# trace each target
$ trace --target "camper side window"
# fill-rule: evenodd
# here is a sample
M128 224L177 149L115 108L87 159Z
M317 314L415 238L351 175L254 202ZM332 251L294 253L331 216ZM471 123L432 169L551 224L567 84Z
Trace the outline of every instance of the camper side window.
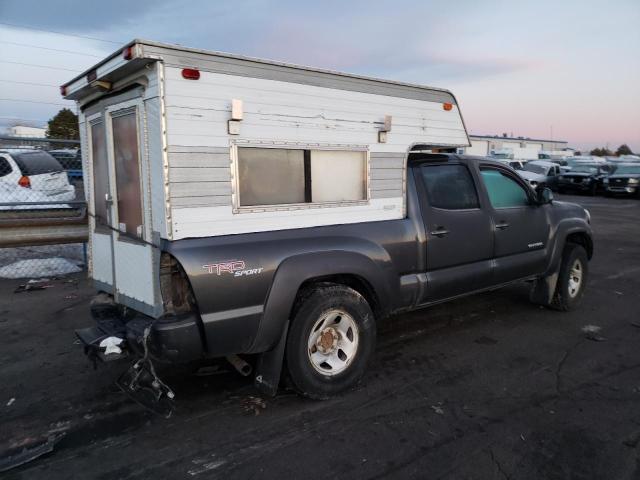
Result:
M367 199L367 156L365 151L288 149L275 148L237 147L239 207L300 204L311 203L330 203L362 201Z

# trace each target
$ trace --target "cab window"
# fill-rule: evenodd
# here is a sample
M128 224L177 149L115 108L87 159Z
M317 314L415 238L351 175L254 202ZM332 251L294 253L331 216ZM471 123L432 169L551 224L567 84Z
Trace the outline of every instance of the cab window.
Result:
M530 202L527 193L521 185L511 178L498 170L492 169L481 169L481 176L487 190L491 204L495 208L507 208L527 206Z
M478 208L478 198L473 180L466 166L462 165L425 165L420 168L423 182L429 203L432 207L451 210L471 209Z

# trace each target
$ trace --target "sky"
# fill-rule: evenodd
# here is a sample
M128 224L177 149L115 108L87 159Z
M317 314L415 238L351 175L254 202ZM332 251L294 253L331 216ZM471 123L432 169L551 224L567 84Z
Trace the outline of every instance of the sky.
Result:
M62 107L75 105L60 98L59 86L132 39L139 38L312 66L451 89L457 98L470 134L498 134L567 140L570 145L582 150L608 145L612 149L623 143L640 152L640 0L576 1L463 0L325 1L207 0L113 0L106 2L62 0L0 0L0 127L21 122L41 126Z

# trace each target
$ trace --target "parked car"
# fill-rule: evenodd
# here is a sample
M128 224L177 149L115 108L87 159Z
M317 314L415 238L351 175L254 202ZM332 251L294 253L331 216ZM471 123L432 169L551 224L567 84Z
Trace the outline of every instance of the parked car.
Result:
M492 156L488 156L490 157L485 157L495 161L496 161L502 164L510 167L514 169L515 170L523 170L525 162L523 162L519 160L515 160L496 158Z
M607 164L595 163L581 163L574 163L570 171L562 173L558 178L558 185L557 190L560 194L569 191L574 191L588 193L595 196L597 192L604 190L603 180L612 172L612 167Z
M211 358L251 355L255 363L255 384L263 393L275 395L283 372L297 392L313 398L326 398L352 388L362 377L375 350L377 326L390 316L525 280L532 281L532 300L538 304L565 311L578 307L584 293L593 246L589 213L579 205L554 201L550 189L540 186L535 190L512 169L492 160L460 156L445 151L468 145L468 137L456 98L448 91L137 40L92 69L110 80L111 91L96 89L82 74L62 87L66 97L80 101L81 136L90 140L93 172L88 178L92 216L89 224L91 276L101 294L91 303L95 324L76 332L92 358L134 361L119 383L129 395L147 399L172 398L172 392L157 376L152 362L188 362ZM447 133L416 127L446 118ZM243 112L241 99L262 99L259 113L252 107ZM199 114L220 107L224 115ZM182 105L191 105L187 119L180 111ZM403 119L390 128L397 115Z
M69 182L63 168L57 160L46 152L39 150L11 149L9 150L0 150L0 203L26 203L31 205L0 205L0 209L33 208L47 208L46 204L36 206L35 202L64 202L73 201L75 197L75 188ZM57 209L61 205L55 205Z
M616 165L616 169L614 173L603 180L603 184L605 188L605 195L609 196L615 194L636 195L640 197L640 162L635 162L631 163L620 163Z
M79 149L60 149L56 150L49 150L48 153L58 160L66 172L71 182L76 181L81 181L83 177L82 161L81 152Z
M535 160L526 163L523 170L519 170L518 174L529 182L530 186L534 188L541 186L546 186L554 191L557 189L558 181L558 176L562 173L560 165L557 164L552 161Z

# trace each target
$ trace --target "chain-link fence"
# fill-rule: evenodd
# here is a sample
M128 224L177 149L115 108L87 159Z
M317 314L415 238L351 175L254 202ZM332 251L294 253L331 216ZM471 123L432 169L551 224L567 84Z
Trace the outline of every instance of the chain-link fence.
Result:
M13 143L3 136L0 148L0 278L31 278L54 277L82 271L86 265L86 240L87 234L86 205L81 157L77 142L45 139L30 139L31 145L24 145L24 139Z

